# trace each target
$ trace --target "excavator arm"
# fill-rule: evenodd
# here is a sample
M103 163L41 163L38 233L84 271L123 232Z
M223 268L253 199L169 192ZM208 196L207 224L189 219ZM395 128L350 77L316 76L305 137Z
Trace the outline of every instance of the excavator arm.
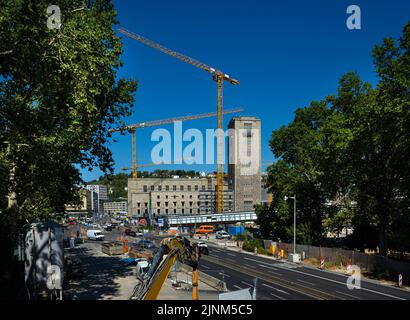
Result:
M182 237L176 237L174 238L166 238L161 241L161 245L154 255L148 271L139 279L140 281L134 289L133 293L130 299L141 300L155 300L158 296L160 291L170 272L172 267L177 260L192 267L193 271L192 276L193 274L193 299L198 300L197 281L197 269L200 256L200 251L197 245Z

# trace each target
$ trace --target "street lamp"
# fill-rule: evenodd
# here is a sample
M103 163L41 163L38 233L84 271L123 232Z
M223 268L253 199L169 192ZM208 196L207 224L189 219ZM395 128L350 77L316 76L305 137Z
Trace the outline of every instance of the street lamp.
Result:
M289 199L293 199L294 201L294 234L293 249L293 253L296 254L296 195L295 195L292 197L285 196L284 199L286 202Z

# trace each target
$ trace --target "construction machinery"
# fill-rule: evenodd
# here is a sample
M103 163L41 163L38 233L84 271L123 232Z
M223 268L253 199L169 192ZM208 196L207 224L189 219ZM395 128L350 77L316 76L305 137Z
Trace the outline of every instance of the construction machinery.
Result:
M144 37L121 28L117 30L123 34L144 44L189 64L205 71L213 75L213 79L217 84L217 162L217 212L221 213L224 209L223 195L224 183L223 156L222 152L223 136L222 130L223 122L223 82L226 81L234 85L238 85L241 83L237 80L232 78L218 69L213 68L197 60L175 51L167 48L166 47Z
M192 267L192 300L198 300L198 265L200 257L200 249L197 244L189 241L188 239L179 236L171 238L162 239L160 248L155 252L147 272L138 276L139 283L136 285L130 298L132 300L156 300L164 283L166 280L170 272L172 267L177 260L184 264Z
M152 164L137 166L136 152L136 129L157 126L173 123L180 121L187 121L214 117L218 114L214 112L212 113L206 113L188 116L184 116L171 118L167 119L150 121L145 122L137 123L119 128L109 130L110 133L127 131L132 133L132 148L133 170L133 178L135 179L138 177L137 168L142 167L149 166ZM234 109L229 109L223 112L225 114L229 114L241 112L243 111L243 108L238 108ZM156 165L155 163L151 165Z

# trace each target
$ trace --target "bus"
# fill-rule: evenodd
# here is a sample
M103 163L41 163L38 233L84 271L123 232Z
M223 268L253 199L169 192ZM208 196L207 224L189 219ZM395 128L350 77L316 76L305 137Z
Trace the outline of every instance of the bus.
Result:
M211 225L204 225L200 226L196 231L196 234L201 234L201 235L205 234L205 235L214 233L214 227Z

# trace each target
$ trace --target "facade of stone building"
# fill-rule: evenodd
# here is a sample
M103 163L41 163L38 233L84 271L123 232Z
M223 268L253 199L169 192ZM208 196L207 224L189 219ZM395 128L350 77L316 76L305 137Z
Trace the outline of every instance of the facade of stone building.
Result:
M108 201L103 203L103 208L105 213L120 213L127 212L127 202L125 201Z
M255 205L261 202L261 120L255 117L233 117L227 128L230 130L229 136L228 155L229 159L228 168L228 179L230 188L234 190L235 195L234 206L234 211L246 211L253 210Z
M210 197L213 193L211 190L215 190L216 184L216 179L211 177L199 178L140 178L136 179L132 178L128 179L128 215L135 217L140 217L149 213L150 203L151 201L152 217L167 215L192 214L198 214L208 212L212 212L212 209L215 205L215 200ZM233 209L233 192L226 189L226 197L231 197L231 203L227 200L226 209Z

